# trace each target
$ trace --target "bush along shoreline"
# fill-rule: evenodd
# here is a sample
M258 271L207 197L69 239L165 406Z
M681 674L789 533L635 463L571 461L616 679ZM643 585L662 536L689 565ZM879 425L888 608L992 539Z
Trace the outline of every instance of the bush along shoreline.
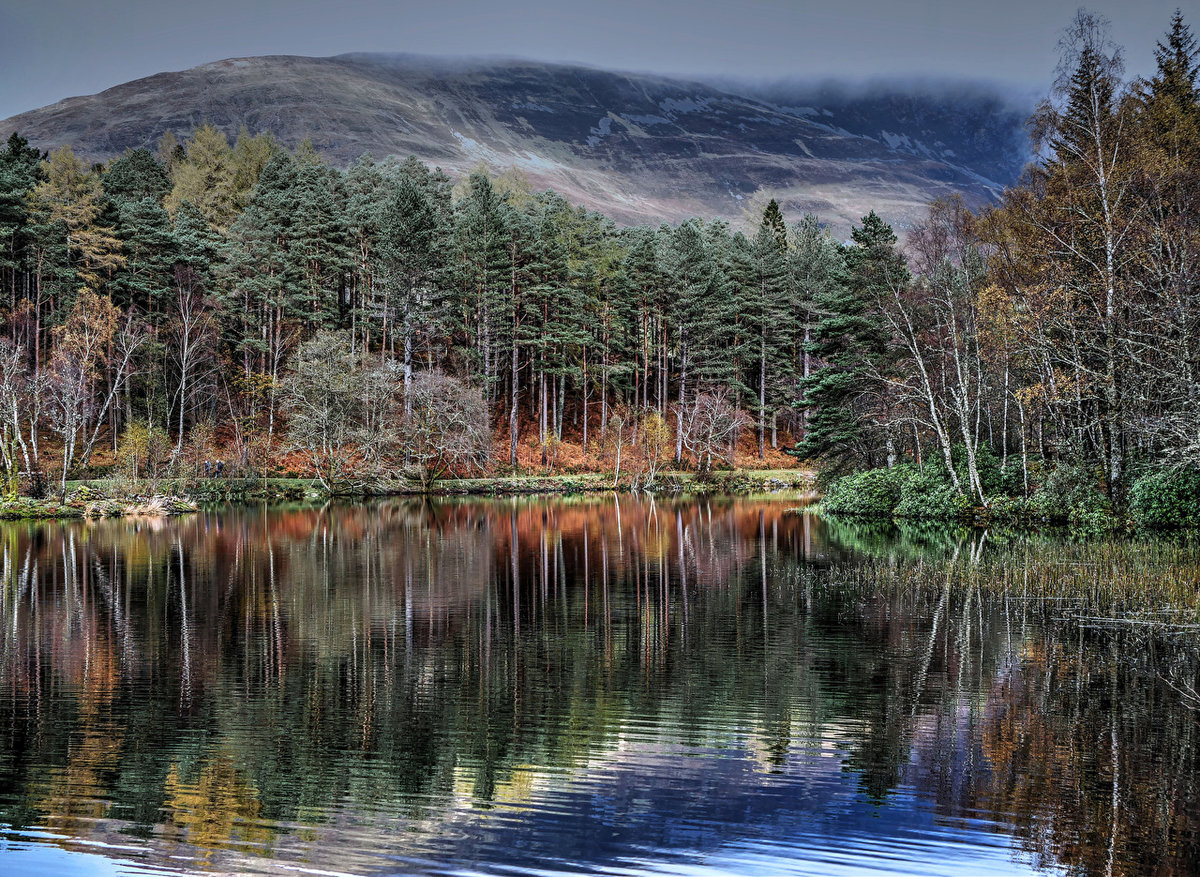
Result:
M956 471L957 483L944 465L927 462L921 467L909 462L831 477L827 474L817 479L822 487L821 511L845 518L890 519L1027 526L1065 526L1079 535L1122 531L1200 530L1200 468L1147 468L1133 480L1124 503L1117 506L1105 492L1099 473L1087 467L1062 463L1052 468L1031 464L1027 478L1019 465L1004 466L984 448L977 455L983 498L967 496L964 474ZM957 448L954 463L961 464Z

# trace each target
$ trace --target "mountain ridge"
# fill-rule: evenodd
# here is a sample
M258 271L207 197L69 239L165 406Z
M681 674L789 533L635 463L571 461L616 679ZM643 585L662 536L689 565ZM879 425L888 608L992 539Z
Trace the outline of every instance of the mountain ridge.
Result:
M696 214L734 219L769 194L791 212L815 212L836 227L847 227L872 208L902 227L916 219L931 198L958 193L974 204L984 204L1015 179L1028 155L1021 110L1007 106L999 90L939 104L938 97L898 89L856 95L829 87L747 86L738 91L699 80L530 61L353 53L325 58L285 55L232 58L133 80L95 94L71 98L0 121L0 135L16 130L40 148L70 145L90 160L105 160L133 147L154 145L168 129L182 137L206 121L231 134L269 130L291 147L307 138L334 162L347 164L362 154L414 156L461 175L482 162L495 169L517 168L537 187L553 187L571 200L605 212L621 223L674 222Z

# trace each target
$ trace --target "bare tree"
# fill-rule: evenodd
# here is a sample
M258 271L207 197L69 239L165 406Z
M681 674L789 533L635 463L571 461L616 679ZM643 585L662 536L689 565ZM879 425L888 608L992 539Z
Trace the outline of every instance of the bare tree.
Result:
M96 407L94 399L94 384L117 331L120 312L108 298L84 286L79 292L67 320L55 330L57 344L51 361L49 389L51 401L52 425L62 438L63 450L60 495L64 497L67 475L74 459L80 433L92 420L94 415L99 422L115 396L137 345L120 358L119 370L111 384L102 406ZM94 433L86 448L89 453L96 437Z
M412 374L405 402L406 413L400 432L403 449L415 469L423 489L452 469L482 469L489 460L492 439L486 405L480 392L466 383L437 370Z
M32 475L38 465L38 431L42 408L46 396L44 382L37 374L31 375L27 366L27 354L24 348L6 339L0 339L0 451L11 485L15 486L19 467L18 451L27 473Z
M127 314L122 325L115 334L110 345L107 360L109 376L109 387L95 413L93 430L79 459L86 465L90 459L106 416L123 389L135 372L136 356L150 336L143 325L131 313Z
M727 389L721 388L710 391L697 393L688 403L677 406L676 416L680 432L676 439L695 458L699 472L703 477L711 471L714 458L733 464L735 447L742 430L748 426L750 421L747 415L730 402Z
M615 406L602 434L602 441L606 449L610 451L614 459L614 478L613 485L615 490L619 483L623 448L625 443L625 431L627 423L631 416L625 406Z
M335 492L341 487L349 474L353 460L360 452L359 444L362 432L364 370L362 366L362 355L354 351L348 333L321 331L297 350L290 363L281 386L283 407L288 416L288 437L292 448L304 455L314 475L326 491Z
M977 463L983 382L976 293L985 276L985 266L970 229L970 213L958 197L933 202L926 220L915 228L908 243L920 276L914 282L889 285L888 296L878 302L879 309L909 361L903 372L879 377L897 389L899 398L923 414L922 420L933 432L954 489L986 503ZM954 426L966 454L968 484L962 486L953 461Z
M62 465L60 479L60 499L65 499L67 478L74 455L79 433L90 416L91 402L88 364L78 351L61 345L55 352L50 365L49 393L51 426L59 435L62 442Z
M177 459L182 456L185 419L193 393L215 366L213 341L216 329L215 303L200 281L198 272L190 265L178 264L176 268L176 278L171 316L168 325L169 348L178 370L178 380L174 400L177 407L177 437L174 454Z
M643 487L651 487L655 482L658 474L668 455L668 451L673 441L672 431L667 421L655 409L648 409L643 416L637 437L642 453L641 470L637 479Z

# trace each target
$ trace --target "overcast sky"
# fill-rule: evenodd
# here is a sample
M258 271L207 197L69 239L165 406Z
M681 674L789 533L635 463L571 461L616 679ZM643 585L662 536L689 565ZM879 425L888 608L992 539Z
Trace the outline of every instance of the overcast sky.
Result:
M531 0L503 4L461 0L0 0L0 118L75 95L93 93L135 78L230 57L265 54L329 55L357 51L388 51L459 55L489 54L581 63L618 69L738 78L829 77L855 80L894 76L986 79L1044 92L1053 72L1057 37L1080 3L1075 0L746 0L734 3L705 0ZM1086 4L1112 19L1115 39L1126 47L1127 67L1132 74L1152 70L1154 42L1162 35L1176 6L1200 29L1200 0L1105 0Z

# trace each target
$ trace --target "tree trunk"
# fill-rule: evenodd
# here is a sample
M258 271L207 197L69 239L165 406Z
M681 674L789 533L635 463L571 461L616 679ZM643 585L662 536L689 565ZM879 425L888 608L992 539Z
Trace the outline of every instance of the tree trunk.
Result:
M518 408L519 386L519 356L515 330L511 353L511 399L509 417L510 443L510 465L516 468L517 462L518 440Z

